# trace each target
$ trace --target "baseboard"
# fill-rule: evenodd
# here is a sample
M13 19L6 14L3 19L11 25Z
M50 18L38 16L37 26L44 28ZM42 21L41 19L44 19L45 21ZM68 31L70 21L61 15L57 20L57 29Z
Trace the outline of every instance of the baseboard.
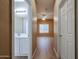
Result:
M5 57L9 58L11 56L7 55L0 55L0 59L1 57Z
M59 55L55 48L53 48L53 50L55 54L55 55L57 58L58 59L59 59Z
M37 50L37 48L35 48L35 50L32 56L32 58L33 58Z

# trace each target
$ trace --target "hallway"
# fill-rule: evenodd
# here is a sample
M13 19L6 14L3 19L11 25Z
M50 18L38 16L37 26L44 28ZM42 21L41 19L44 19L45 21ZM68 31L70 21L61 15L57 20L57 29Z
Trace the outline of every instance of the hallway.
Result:
M32 38L33 36L32 43L32 58L35 59L58 59L55 57L57 57L55 52L54 49L56 50L57 48L55 36L57 33L55 31L56 27L55 29L54 26L57 27L55 25L54 12L55 0L33 0L33 6L32 4L33 12L33 21L32 28L33 26L32 31Z
M34 57L33 55L33 59L57 59L55 55L55 51L54 53L53 48L51 48L52 43L53 39L52 41L53 38L47 37L38 37L37 40L37 47Z
M76 19L75 11L76 7L74 2L76 1L74 0L0 0L0 59L76 59L76 54L75 56L77 49L77 41L76 37L77 35L76 31L77 32L75 28L76 28L77 23L75 23L76 21L75 17Z

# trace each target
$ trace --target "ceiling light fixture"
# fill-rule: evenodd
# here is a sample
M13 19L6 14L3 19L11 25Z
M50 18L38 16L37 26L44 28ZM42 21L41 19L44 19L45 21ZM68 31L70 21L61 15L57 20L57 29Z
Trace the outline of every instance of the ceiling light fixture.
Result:
M28 9L24 8L19 8L15 9L15 11L26 11Z
M46 18L42 18L42 20L46 20Z
M47 16L47 15L44 14L42 18L42 20L46 20Z
M17 8L16 10L15 8L15 13L18 14L27 14L27 9L25 8Z

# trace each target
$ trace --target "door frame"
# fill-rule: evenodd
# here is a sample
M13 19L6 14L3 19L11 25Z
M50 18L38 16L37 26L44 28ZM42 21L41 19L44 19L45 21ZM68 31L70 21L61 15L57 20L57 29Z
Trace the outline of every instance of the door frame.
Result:
M11 0L12 5L11 3L12 9L11 8L12 18L12 35L11 33L12 37L12 40L11 43L12 41L11 46L12 44L11 48L14 48L14 39L13 41L14 37L14 0ZM11 59L13 59L14 51L14 49L10 49L12 50L11 53L12 51L11 55Z
M75 46L76 50L75 48L76 52L75 50L75 57L76 55L75 59L78 59L78 0L75 0L74 4L75 2ZM12 47L12 39L13 39L12 35L13 31L12 24L13 15L12 17L13 13L13 2L14 4L13 0L9 0L9 5L10 9L9 7L10 11L10 17L9 15L10 19L10 40L11 38L10 43L10 59L12 59L12 52L13 54Z
M10 59L15 59L14 56L14 16L15 18L14 13L15 15L14 8L14 0L9 0L10 4L9 3L10 11L10 40L11 38L10 45ZM30 44L29 42L30 46L29 49L30 47L29 51L30 49L28 59L31 59L32 57L32 12L29 12L31 11L32 11L32 4L31 0L27 0L26 2L28 2L28 3L30 7L29 6L29 11L28 10L29 14L29 20L30 18L29 23L31 25L27 26L31 29L27 32L29 32L29 36L28 34L29 38Z
M74 5L75 9L75 59L78 59L78 0L75 0L74 4L76 5Z
M12 17L13 13L13 2L14 4L13 0L9 0L9 7L10 15L9 13L10 21L10 26L9 24L10 28L10 59L12 59L12 52L13 54L12 47L12 38L13 40L12 34L13 30L12 29L12 23L13 15Z

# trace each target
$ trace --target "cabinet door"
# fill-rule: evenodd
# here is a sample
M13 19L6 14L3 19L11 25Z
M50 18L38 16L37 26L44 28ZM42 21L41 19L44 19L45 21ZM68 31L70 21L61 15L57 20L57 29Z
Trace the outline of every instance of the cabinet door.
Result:
M20 47L20 53L19 51L20 55L21 56L28 56L29 50L29 39L27 38L23 39L20 39L20 45L19 49Z
M14 43L15 41L14 47L15 45L14 49L15 47L14 52L15 56L19 56L19 52L20 44L19 46L20 43L18 38L15 38L15 39Z

